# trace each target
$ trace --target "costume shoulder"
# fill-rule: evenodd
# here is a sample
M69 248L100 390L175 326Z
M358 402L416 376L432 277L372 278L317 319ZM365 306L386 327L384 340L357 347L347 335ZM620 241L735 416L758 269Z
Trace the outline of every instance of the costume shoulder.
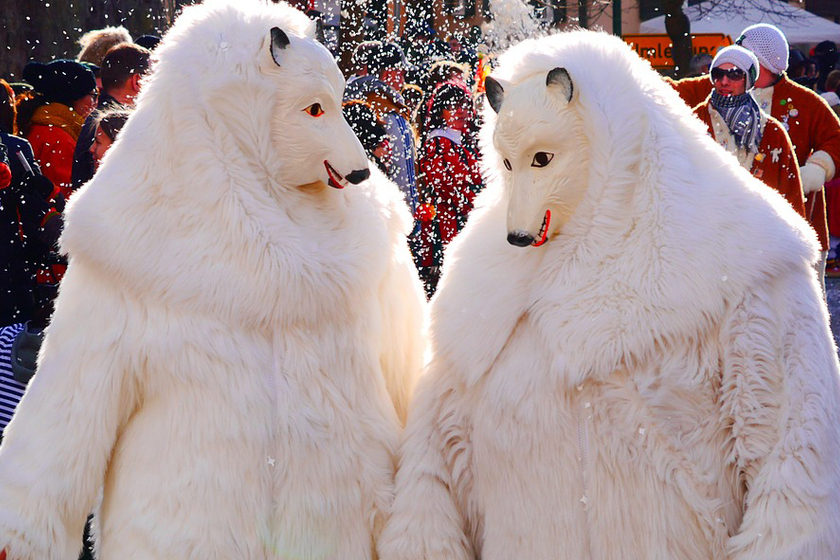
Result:
M712 124L710 112L712 109L708 98L693 108L693 112L698 118L706 124L709 129L710 135L712 132Z

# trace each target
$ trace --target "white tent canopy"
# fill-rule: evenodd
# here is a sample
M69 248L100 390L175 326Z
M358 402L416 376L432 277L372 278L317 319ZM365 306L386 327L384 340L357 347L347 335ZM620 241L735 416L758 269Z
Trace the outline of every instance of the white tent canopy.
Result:
M769 23L781 29L791 45L810 45L826 40L840 42L840 25L805 10L777 0L710 0L691 6L685 6L684 10L690 21L691 33L722 33L731 37L733 41L737 40L744 28L756 23ZM640 32L644 34L665 34L665 15L641 22Z

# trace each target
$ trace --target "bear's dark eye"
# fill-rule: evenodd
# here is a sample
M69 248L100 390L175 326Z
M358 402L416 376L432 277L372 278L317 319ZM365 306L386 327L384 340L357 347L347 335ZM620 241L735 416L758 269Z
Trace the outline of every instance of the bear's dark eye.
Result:
M534 157L530 166L539 168L547 166L553 158L554 154L546 152L537 152Z
M303 110L312 117L319 117L325 113L319 103L315 103Z
M505 167L509 172L510 170L511 172L512 168L511 164L508 159L504 158L503 163Z

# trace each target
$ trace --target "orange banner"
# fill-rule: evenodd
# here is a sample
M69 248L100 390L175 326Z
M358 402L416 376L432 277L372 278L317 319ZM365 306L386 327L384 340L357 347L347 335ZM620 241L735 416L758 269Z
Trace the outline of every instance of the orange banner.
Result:
M651 65L657 68L671 68L675 65L672 56L672 43L667 34L636 34L634 35L624 35L623 40L629 44L640 56L650 61ZM718 49L734 43L728 35L720 34L700 34L691 34L693 54L709 54L714 57Z

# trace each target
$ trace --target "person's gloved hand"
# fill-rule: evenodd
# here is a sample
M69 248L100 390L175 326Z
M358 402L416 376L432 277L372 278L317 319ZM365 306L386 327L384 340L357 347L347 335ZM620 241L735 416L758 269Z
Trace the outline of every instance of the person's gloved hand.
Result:
M23 182L22 187L22 192L33 192L39 195L44 200L49 200L52 196L55 189L53 184L46 176L39 174L31 174L26 177Z
M7 163L0 163L0 189L4 189L8 187L11 183L12 176L11 171Z
M826 181L826 172L824 168L819 165L812 163L806 163L800 167L800 175L804 194L807 194L820 191L823 187Z

